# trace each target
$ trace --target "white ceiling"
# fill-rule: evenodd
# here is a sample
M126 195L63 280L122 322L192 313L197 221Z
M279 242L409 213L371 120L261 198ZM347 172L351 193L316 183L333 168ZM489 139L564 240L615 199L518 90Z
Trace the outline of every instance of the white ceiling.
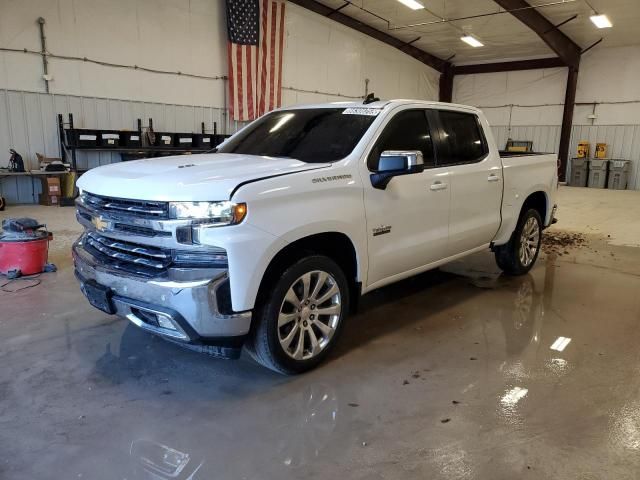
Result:
M432 22L444 17L450 19L504 11L492 0L421 0L426 9L413 11L396 0L352 0L353 4L364 8L389 21L389 23L352 5L343 8L340 12L407 42L421 36L413 45L438 57L445 59L455 55L451 62L455 64L475 63L553 56L555 55L538 36L509 13L505 13L465 20L404 28L396 27L425 22ZM559 28L581 47L585 48L601 38L605 38L596 48L640 44L640 0L529 0L530 5L558 4L540 7L538 11L548 18L552 23L557 24L577 14L577 18ZM592 13L592 7L602 14L606 14L613 23L613 28L597 29L588 18ZM485 44L483 48L472 48L459 40L463 32L470 32ZM330 8L338 8L345 3L341 0L319 0Z

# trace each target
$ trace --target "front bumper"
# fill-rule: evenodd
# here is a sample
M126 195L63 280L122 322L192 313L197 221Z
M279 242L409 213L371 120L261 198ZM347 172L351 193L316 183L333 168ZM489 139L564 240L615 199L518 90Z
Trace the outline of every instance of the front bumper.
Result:
M197 351L227 358L237 358L250 326L252 312L222 312L223 297L228 295L228 277L226 269L182 269L175 277L151 279L112 269L108 264L91 255L83 246L83 236L72 247L76 275L82 285L91 282L110 289L110 303L115 314L128 319L138 327Z

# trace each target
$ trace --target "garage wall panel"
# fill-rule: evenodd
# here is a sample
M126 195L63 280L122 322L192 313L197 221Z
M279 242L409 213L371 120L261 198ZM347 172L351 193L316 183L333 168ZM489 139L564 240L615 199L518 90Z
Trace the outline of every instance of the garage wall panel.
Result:
M135 129L138 117L145 123L152 117L156 131L199 132L203 120L209 132L217 122L218 133L234 133L243 123L228 121L225 111L227 86L225 80L154 73L66 59L50 58L50 94L46 94L40 56L21 53L1 52L0 60L0 152L12 146L22 154L29 168L37 168L36 152L59 157L56 115L72 113L77 128ZM207 76L223 76L227 74L226 21L223 1L203 0L31 0L27 2L0 2L0 47L40 50L37 17L44 16L48 50L56 54ZM344 100L361 97L365 92L365 79L369 80L369 91L383 98L407 98L438 99L438 73L420 62L389 46L295 5L288 4L283 72L283 105ZM35 201L39 186L33 192L29 178L0 181L0 191L11 203ZM77 152L78 167L84 169L119 161L119 154Z
M629 188L640 189L640 81L640 48L634 47L597 48L582 57L570 146L570 152L576 152L578 141L587 139L595 149L595 143L602 142L607 143L609 157L632 160L633 170ZM504 148L507 139L532 140L537 151L558 152L566 76L566 69L549 69L524 72L512 72L461 76L455 78L454 101L479 106L488 117L499 147ZM611 78L615 71L615 81Z
M0 165L7 166L9 157L8 149L13 148L23 156L27 170L38 168L36 153L42 153L50 157L60 157L57 123L57 114L62 113L66 122L68 113L74 114L74 126L78 128L121 129L136 130L138 117L147 125L149 118L153 118L155 131L200 132L204 120L206 132L213 132L213 123L217 122L218 133L233 133L241 127L240 123L232 121L225 126L227 116L222 109L214 108L144 102L65 95L50 95L41 93L5 90L0 90L0 153ZM36 203L41 186L39 180L33 181L29 178L5 178L0 181L0 194L10 203ZM121 161L120 154L107 152L77 152L78 169L86 169Z
M341 101L363 96L365 92L365 80L369 79L368 91L373 92L381 98L404 98L437 99L439 75L435 70L387 45L293 4L287 4L285 52L283 70L283 105L335 101Z
M640 190L640 125L574 125L572 130L571 141L571 151L576 152L578 141L585 140L590 142L593 148L595 148L595 143L602 142L607 143L608 149L608 157L616 159L632 160L632 171L629 177L629 189L633 189ZM568 167L570 173L570 164Z
M36 19L41 16L46 20L47 47L50 53L131 66L135 65L160 70L205 76L210 78L194 78L184 75L154 73L138 69L116 67L71 59L49 58L49 68L54 80L50 82L51 93L158 103L225 108L225 80L211 78L227 75L227 40L224 2L217 0L74 0L31 0L27 2L0 2L0 47L40 51L39 34ZM371 80L370 90L385 98L414 97L429 99L437 98L438 75L434 70L394 48L296 5L287 4L283 84L294 92L285 96L286 104L298 103L297 90L323 92L301 96L304 101L327 101L328 96L342 100L363 95L365 77ZM41 61L38 55L0 51L0 88L44 92Z

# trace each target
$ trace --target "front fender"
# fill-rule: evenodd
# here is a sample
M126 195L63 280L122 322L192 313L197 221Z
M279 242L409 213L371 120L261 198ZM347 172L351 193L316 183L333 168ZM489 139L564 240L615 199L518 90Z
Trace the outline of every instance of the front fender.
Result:
M285 240L256 227L246 221L239 225L231 227L225 227L206 230L201 238L202 244L213 245L224 248L228 255L230 290L233 311L239 312L252 309L257 295L261 280L271 259L283 248L288 244Z
M368 266L366 252L366 232L362 188L359 177L349 167L330 167L321 171L308 171L280 177L267 179L242 186L233 196L234 201L248 203L248 213L245 222L260 233L265 242L270 238L270 242L263 244L255 243L251 247L261 252L243 252L250 257L246 262L231 258L231 251L229 255L233 310L253 308L261 280L270 262L280 250L287 245L311 235L335 232L343 234L350 240L356 252L358 281L365 278ZM323 181L318 181L319 175Z

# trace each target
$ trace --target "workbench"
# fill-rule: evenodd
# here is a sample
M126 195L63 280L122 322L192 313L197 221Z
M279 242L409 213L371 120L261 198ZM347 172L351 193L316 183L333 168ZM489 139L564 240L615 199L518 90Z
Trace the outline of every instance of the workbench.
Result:
M62 177L70 173L65 171L53 172L49 171L33 170L22 172L11 172L7 170L0 170L0 182L4 181L6 178L25 177L31 177L32 197L36 205L40 202L37 197L36 190L34 180L37 179L40 181L44 178L49 177Z

